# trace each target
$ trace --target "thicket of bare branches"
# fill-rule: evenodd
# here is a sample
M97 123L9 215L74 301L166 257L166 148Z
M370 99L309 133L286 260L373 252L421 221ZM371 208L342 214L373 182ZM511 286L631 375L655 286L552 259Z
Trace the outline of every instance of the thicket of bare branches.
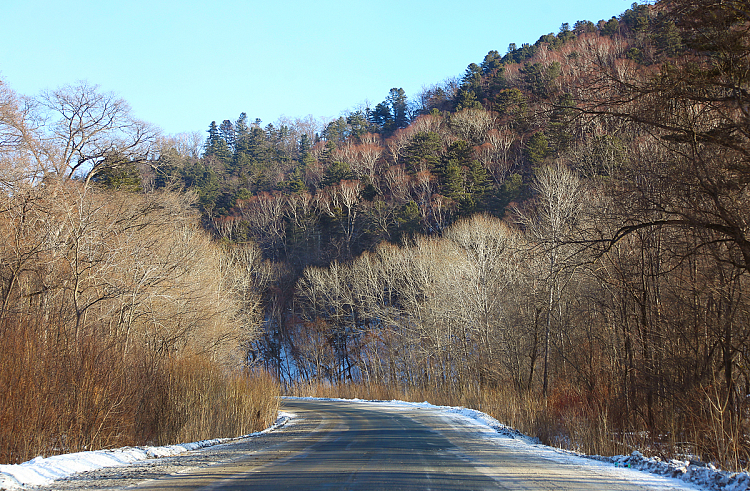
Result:
M212 240L201 227L190 196L166 191L147 194L110 190L93 185L91 178L112 151L122 155L143 150L145 126L126 118L127 109L123 102L86 85L51 93L43 99L51 107L54 100L61 115L87 127L56 124L51 133L33 127L36 119L26 109L33 104L7 90L0 93L0 177L4 187L0 193L0 366L0 462L20 462L38 455L124 445L244 434L268 425L276 416L278 387L270 377L253 377L246 358L251 343L257 338L263 276L259 250L253 245L224 246Z
M482 215L455 224L440 238L419 238L409 246L385 245L348 263L307 269L298 286L299 331L293 335L293 355L303 378L357 383L423 394L426 390L442 400L462 400L460 394L476 394L472 399L550 442L594 452L624 452L637 447L665 456L688 452L737 468L748 458L745 391L750 383L743 356L748 337L747 276L741 268L718 260L724 245L693 252L700 239L687 231L641 230L618 242L605 254L560 243L585 227L599 233L587 216L592 207L567 190L563 195L579 208L577 221L568 213L565 228L554 226L549 200L576 178L574 172L558 165L547 170L556 189L541 194L533 210L529 209L520 228ZM683 248L693 251L687 258L677 250Z
M258 250L249 246L227 249L212 242L180 195L165 192L147 196L99 191L69 180L48 180L43 184L3 199L0 226L4 238L0 252L0 373L2 398L7 402L1 411L3 460L16 462L44 453L153 441L164 442L183 437L204 438L211 432L240 435L250 429L246 422L256 420L255 430L275 415L266 411L258 421L255 404L274 396L274 384L266 381L267 391L258 401L236 389L253 386L241 381L250 343L256 338L261 305L255 282L260 266ZM224 406L216 399L201 398L203 408L180 417L182 400L206 389L209 383L212 393L237 394L249 406L235 408L236 428L207 420ZM192 374L190 364L201 366L199 379Z

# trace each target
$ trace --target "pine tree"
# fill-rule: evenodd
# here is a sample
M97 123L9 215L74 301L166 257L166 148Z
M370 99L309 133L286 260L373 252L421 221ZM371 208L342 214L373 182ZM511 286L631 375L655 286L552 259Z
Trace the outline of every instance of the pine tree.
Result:
M214 157L224 164L231 164L232 154L227 143L222 136L221 132L217 126L215 121L212 121L208 130L208 137L205 144L204 157Z
M392 112L395 129L405 128L409 122L407 100L404 90L401 88L392 88L387 99L386 100L390 107Z
M229 152L234 153L235 143L235 131L234 126L231 121L225 119L219 127L219 133L220 137L224 140L229 150Z
M542 162L550 154L549 143L543 132L539 132L530 137L525 149L525 155L528 161L532 166L536 166Z
M370 122L384 132L390 132L394 130L394 119L390 107L385 102L381 102L371 111L369 113L369 118Z
M135 163L129 160L116 155L109 155L94 175L91 180L95 183L104 188L129 192L142 192L143 190L141 175Z
M415 135L411 142L404 151L404 161L407 171L414 173L424 169L435 172L440 162L440 155L443 143L441 137L437 133L431 132L420 132Z

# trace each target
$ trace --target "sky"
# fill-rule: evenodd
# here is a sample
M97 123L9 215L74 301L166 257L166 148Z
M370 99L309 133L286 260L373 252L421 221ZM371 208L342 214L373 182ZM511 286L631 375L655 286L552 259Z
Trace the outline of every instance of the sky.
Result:
M315 1L255 0L29 0L17 1L5 0L0 15L0 78L15 92L33 97L43 91L84 80L127 100L135 116L158 126L167 134L206 131L211 121L235 120L244 111L250 120L261 119L264 125L285 118L333 119L367 105L371 107L384 100L391 88L404 88L407 97L416 97L423 88L463 74L469 63L480 63L490 49L505 54L510 43L534 43L541 35L558 32L562 22L572 25L578 20L606 20L627 10L634 0L531 0L521 1L494 0L319 0Z

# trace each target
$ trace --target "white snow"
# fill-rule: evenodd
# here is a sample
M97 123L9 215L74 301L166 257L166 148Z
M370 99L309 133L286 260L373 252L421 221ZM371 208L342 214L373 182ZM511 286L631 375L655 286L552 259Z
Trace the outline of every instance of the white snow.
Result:
M235 438L221 438L181 444L155 447L151 446L127 447L110 450L88 451L58 455L46 458L38 457L20 464L0 465L0 489L22 489L28 486L48 485L54 481L74 474L106 467L111 467L127 465L140 460L177 455L188 451L215 445L262 434L275 429L288 423L296 415L289 413L279 412L278 418L274 425L266 430Z
M366 401L358 399L316 399L321 400L355 402L366 402L404 410L420 408L438 411L453 424L472 429L480 436L498 445L510 447L516 452L523 452L557 462L583 467L596 468L596 472L632 482L647 488L662 490L687 490L704 489L728 491L750 490L750 476L747 472L733 473L718 470L710 465L692 464L686 461L675 461L663 462L656 458L645 458L638 451L628 456L603 457L586 455L542 445L535 439L524 435L482 412L461 407L437 406L427 403L413 403L401 401ZM127 465L136 461L179 454L184 452L264 433L284 425L295 418L295 414L279 412L279 418L273 426L263 431L237 438L226 438L159 447L129 447L112 450L92 451L61 455L46 458L38 457L22 464L0 465L0 489L22 489L27 486L44 485L76 473L106 467ZM314 400L315 398L289 398Z

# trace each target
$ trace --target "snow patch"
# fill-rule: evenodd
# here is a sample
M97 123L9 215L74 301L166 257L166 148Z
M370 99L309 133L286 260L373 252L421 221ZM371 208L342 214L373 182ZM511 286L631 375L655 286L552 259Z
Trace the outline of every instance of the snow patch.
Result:
M128 447L110 450L88 451L46 457L37 457L25 463L0 465L0 490L11 490L22 489L29 486L38 486L47 485L56 480L64 478L76 473L108 467L122 466L146 459L173 456L189 451L263 434L276 429L287 424L295 415L291 413L279 412L278 417L274 425L262 431L234 438L221 438L181 444L164 446L150 446Z

